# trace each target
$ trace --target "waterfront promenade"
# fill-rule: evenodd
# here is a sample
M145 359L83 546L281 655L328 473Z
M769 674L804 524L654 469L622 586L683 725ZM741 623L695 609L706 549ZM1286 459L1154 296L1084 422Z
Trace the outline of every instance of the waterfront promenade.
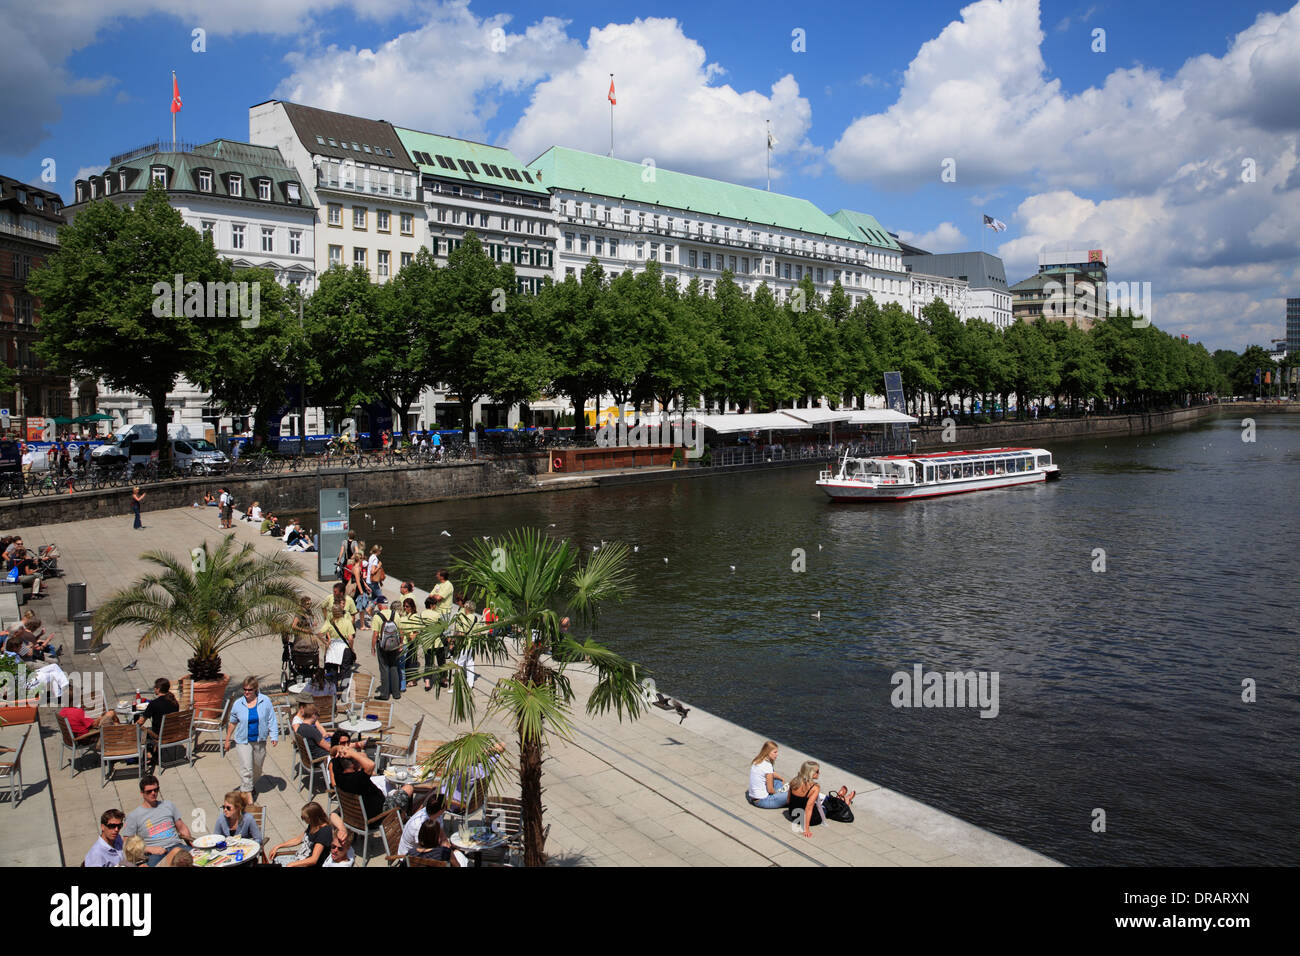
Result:
M822 779L832 790L843 784L857 790L855 824L816 827L810 840L796 833L780 812L754 809L744 801L748 767L763 738L694 706L686 719L651 708L636 722L588 716L581 709L594 681L587 674L573 673L577 699L574 739L551 743L543 777L550 860L558 865L764 866L779 865L1054 865L1048 858L821 761ZM129 516L14 529L30 543L55 541L62 552L66 578L49 586L50 597L35 604L48 626L63 635L67 671L102 670L110 699L148 688L157 676L176 678L186 671L187 648L171 640L141 653L127 631L115 633L100 654L71 656L72 634L64 620L67 581L87 581L91 609L146 570L139 554L155 548L182 555L205 540L214 545L220 536L215 508L184 508L144 514L146 529L131 531ZM60 846L65 864L76 866L98 835L98 814L112 805L128 811L139 804L136 776L120 767L105 788L92 761L83 757L81 774L57 768L60 746L52 714L42 714L44 758L35 747L23 758L28 799L14 812L24 816L21 834L8 827L0 839L0 865L55 863L49 847ZM239 781L234 760L206 742L193 768L173 760L160 776L163 795L187 815L203 809L209 829L223 794ZM267 835L273 844L298 832L298 812L308 796L291 777L292 750L285 739L269 753L257 800L267 811ZM398 737L424 715L423 738L446 740L467 728L448 723L450 699L414 688L397 703ZM239 644L222 657L234 689L245 674L258 674L264 689L274 689L279 679L280 642L266 639ZM304 572L303 591L323 600L331 583L315 581L316 554L292 554ZM797 740L782 740L778 770L789 778L806 758ZM235 534L267 554L280 551L280 540L258 537L252 525L237 521ZM481 666L477 692L481 705L506 668ZM480 726L503 737L512 755L518 748L508 726L485 719ZM362 670L374 672L367 631L357 641ZM672 673L655 674L661 692L673 694ZM394 597L402 568L391 567L387 592ZM515 778L507 773L500 782L504 794L518 792ZM373 844L371 865L383 865ZM40 778L48 764L50 785ZM3 743L19 728L6 728Z

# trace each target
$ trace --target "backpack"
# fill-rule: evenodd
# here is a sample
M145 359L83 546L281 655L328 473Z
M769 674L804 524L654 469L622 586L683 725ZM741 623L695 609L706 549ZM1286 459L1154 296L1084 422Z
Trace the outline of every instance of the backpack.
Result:
M399 649L401 645L401 634L391 614L385 619L381 613L379 617L384 621L378 643L379 649L389 652Z

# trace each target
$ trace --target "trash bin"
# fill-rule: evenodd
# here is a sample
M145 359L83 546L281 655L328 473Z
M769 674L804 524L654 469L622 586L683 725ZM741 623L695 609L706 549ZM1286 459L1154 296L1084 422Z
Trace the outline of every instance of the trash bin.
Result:
M77 616L86 610L87 586L85 582L68 582L67 587L67 620L72 623Z
M73 649L75 654L87 653L91 651L94 643L93 634L93 612L84 610L73 617L74 638Z

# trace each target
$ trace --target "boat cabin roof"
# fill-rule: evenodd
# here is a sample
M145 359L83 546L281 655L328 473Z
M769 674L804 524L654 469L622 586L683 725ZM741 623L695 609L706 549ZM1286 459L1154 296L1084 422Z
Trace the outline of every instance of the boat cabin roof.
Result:
M940 460L944 459L997 457L1018 454L1035 454L1039 453L1048 454L1047 450L1039 448L1007 447L1001 448L970 450L959 450L921 454L906 454L882 456L876 456L884 460Z

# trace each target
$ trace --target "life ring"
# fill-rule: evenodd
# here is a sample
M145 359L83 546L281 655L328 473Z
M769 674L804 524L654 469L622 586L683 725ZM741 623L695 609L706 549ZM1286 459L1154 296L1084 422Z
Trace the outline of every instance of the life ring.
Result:
M557 455L553 460L552 464L554 470L559 471L563 469L563 459Z

